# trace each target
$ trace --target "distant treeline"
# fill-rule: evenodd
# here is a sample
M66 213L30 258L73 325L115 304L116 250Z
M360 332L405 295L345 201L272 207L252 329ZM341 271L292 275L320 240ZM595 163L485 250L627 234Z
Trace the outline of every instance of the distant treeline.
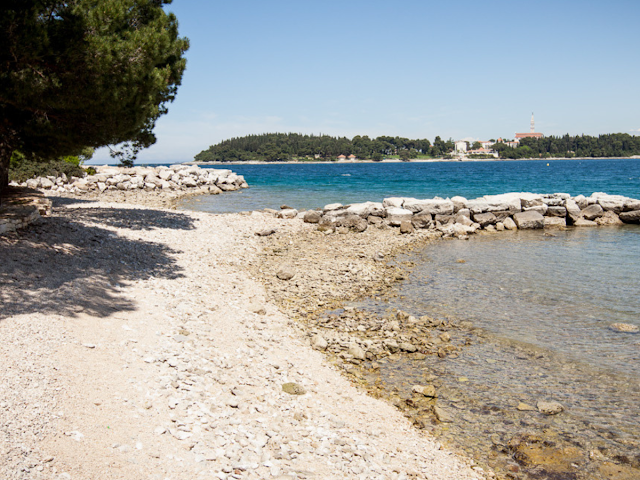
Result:
M404 159L445 155L454 149L453 141L444 141L437 137L432 145L428 139L419 139L415 140L399 137L382 136L372 139L367 136L355 136L352 140L345 137L333 137L326 135L307 135L292 133L267 133L269 134L253 135L226 140L203 151L195 156L195 161L239 162L253 160L272 162L279 161L312 159L334 160L341 155L348 156L353 155L360 159L368 159L380 162L384 157L397 155Z
M205 162L228 162L259 161L272 162L294 160L335 160L341 155L347 156L354 155L357 159L380 161L387 157L397 156L401 159L442 157L450 155L455 148L452 140L444 141L437 136L432 144L428 139L410 139L402 137L382 136L372 139L367 136L356 136L351 139L344 137L333 137L326 135L307 135L292 133L270 133L258 135L250 135L223 141L196 155L194 160ZM492 148L498 152L501 158L597 157L626 157L640 154L640 137L622 133L601 135L597 137L583 135L575 136L565 135L561 137L527 138L521 139L519 147L513 148L503 143L495 143ZM474 144L472 148L479 148L479 144Z
M627 157L640 154L640 136L634 136L624 133L598 135L598 137L584 135L576 136L565 135L560 137L551 136L540 138L527 138L521 139L520 144L516 149L501 143L495 144L492 148L499 152L501 158L510 158L514 159L523 158L582 157Z

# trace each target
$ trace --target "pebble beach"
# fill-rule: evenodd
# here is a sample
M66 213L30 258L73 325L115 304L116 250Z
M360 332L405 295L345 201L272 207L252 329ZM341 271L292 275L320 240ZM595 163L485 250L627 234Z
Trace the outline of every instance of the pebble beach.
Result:
M265 288L258 275L277 277L277 270L260 259L265 250L282 243L290 246L316 228L300 220L277 219L271 213L216 215L194 212L178 212L148 205L144 207L78 198L53 196L53 213L40 223L0 238L1 278L0 346L4 360L0 368L0 471L2 478L19 479L350 478L480 479L492 475L414 428L396 407L370 396L310 344L309 331L289 314ZM401 235L389 236L372 230L366 238L346 235L361 243L349 263L353 278L342 275L339 283L327 282L328 287L353 294L357 278L366 274L374 284L388 276L386 263L374 260L375 254L386 255L416 239ZM296 278L281 282L284 289L296 288ZM334 268L342 268L347 258L340 258ZM329 244L323 258L333 256ZM273 230L269 237L255 234Z

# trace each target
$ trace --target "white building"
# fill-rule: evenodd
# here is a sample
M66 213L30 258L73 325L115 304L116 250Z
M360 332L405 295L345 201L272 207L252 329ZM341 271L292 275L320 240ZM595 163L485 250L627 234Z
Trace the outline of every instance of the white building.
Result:
M467 142L465 141L460 140L455 142L455 152L458 153L463 153L467 151Z

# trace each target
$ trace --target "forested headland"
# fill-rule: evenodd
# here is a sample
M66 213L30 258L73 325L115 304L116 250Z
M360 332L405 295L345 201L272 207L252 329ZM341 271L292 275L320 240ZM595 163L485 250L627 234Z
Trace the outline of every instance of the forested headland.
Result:
M194 160L205 162L213 161L224 162L263 161L269 162L299 160L335 160L341 155L348 156L353 155L359 159L379 161L386 157L397 155L408 158L421 158L444 155L453 150L454 146L452 141L442 141L438 136L433 143L426 139L411 139L399 137L382 136L372 139L367 136L356 136L351 139L344 137L334 137L326 135L306 135L294 133L268 133L259 135L250 135L238 138L233 138L212 146L196 155Z
M621 158L640 155L640 136L630 135L626 133L617 133L613 134L604 134L596 137L587 135L575 136L566 135L562 136L552 136L540 138L524 138L520 140L520 144L516 149L501 143L494 144L492 148L498 152L501 158L517 159L524 158L549 158L558 157L565 158L600 157Z
M194 160L202 162L232 162L255 161L273 162L286 161L312 161L316 160L329 161L337 160L340 155L347 157L351 155L360 160L381 161L386 158L398 158L402 160L434 158L448 158L454 152L454 143L451 139L446 141L437 136L433 143L426 139L410 139L402 137L381 136L376 138L365 136L356 136L352 138L323 135L306 135L295 133L269 133L228 139L212 146L196 155ZM640 137L623 133L594 136L583 135L577 136L564 135L522 139L518 147L514 148L504 143L495 143L492 147L503 159L597 157L627 157L640 154Z

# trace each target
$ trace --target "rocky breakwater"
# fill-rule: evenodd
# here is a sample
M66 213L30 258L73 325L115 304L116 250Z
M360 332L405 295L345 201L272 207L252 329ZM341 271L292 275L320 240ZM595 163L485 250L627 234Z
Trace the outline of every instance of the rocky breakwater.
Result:
M364 231L371 225L383 228L387 226L400 228L401 233L411 233L418 229L430 229L445 237L467 238L468 235L482 231L491 232L508 230L598 226L603 225L621 225L627 223L640 223L640 200L598 192L587 197L580 195L573 197L566 193L538 194L521 192L486 196L469 200L463 197L420 199L401 197L386 198L381 202L370 202L348 205L330 204L321 209L306 212L303 219L308 223L317 223L319 231L330 232Z
M92 175L88 174L81 178L62 175L58 177L41 177L28 180L21 185L28 187L43 190L48 194L69 195L100 198L107 200L132 200L138 203L159 203L148 199L154 196L162 200L172 200L189 195L217 194L249 187L244 177L236 174L230 170L202 168L184 165L172 165L155 167L136 167L128 168L104 166L96 167L96 173Z

